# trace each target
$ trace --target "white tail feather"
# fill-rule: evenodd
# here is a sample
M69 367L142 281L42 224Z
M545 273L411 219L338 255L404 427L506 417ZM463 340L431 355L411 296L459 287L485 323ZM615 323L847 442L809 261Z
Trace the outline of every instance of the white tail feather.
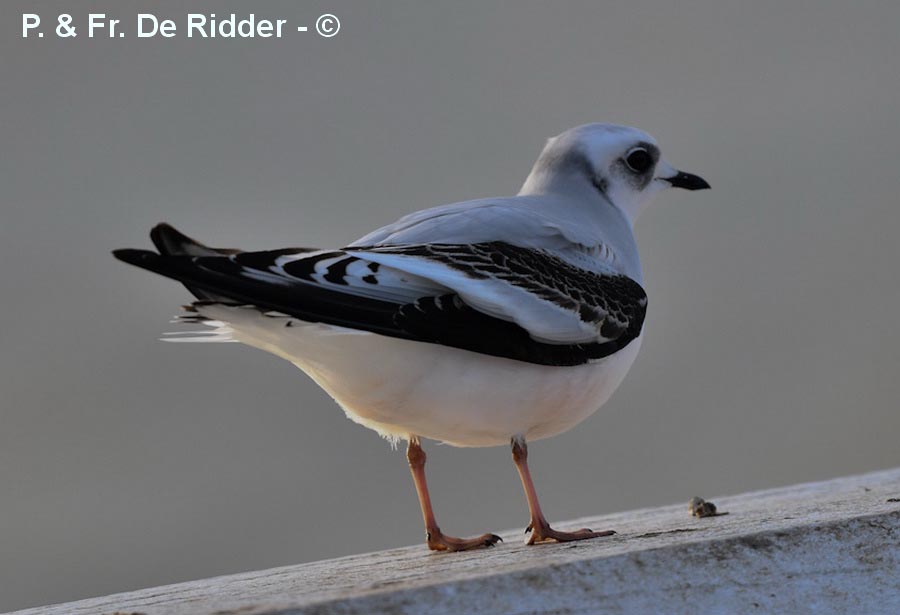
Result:
M160 340L166 342L175 342L180 343L184 342L197 343L225 343L238 342L232 336L233 331L225 322L214 320L202 321L202 324L214 329L210 331L200 330L165 332ZM184 323L184 320L177 319L169 322L176 323Z

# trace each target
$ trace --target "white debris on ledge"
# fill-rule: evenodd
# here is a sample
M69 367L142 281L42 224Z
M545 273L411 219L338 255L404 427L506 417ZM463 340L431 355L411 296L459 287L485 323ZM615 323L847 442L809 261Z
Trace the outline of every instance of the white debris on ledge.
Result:
M577 543L523 546L521 529L502 534L506 542L493 549L457 554L431 553L422 545L299 565L190 582L22 611L20 615L142 614L241 615L347 614L568 613L900 613L900 468L876 473L714 499L719 510L730 514L701 518L691 516L686 502L671 506L620 513L557 524L561 528L616 528L618 535Z

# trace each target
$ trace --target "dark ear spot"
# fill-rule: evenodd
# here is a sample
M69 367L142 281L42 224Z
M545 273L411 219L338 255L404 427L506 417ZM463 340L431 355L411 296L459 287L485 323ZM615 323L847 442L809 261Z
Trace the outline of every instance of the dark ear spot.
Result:
M570 172L574 174L585 174L590 176L594 173L589 159L586 153L579 148L572 148L563 151L553 157L549 162L549 166L560 172Z

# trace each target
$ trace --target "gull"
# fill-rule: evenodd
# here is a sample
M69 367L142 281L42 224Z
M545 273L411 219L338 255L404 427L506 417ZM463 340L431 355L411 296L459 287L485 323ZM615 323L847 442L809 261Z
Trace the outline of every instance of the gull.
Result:
M184 319L211 325L213 335L194 339L242 342L286 359L304 371L337 402L349 418L396 443L403 440L423 516L428 548L441 551L461 551L494 545L501 538L491 533L467 539L444 534L436 521L426 480L423 438L461 447L510 446L530 512L526 543L565 542L611 535L613 531L559 531L552 528L542 511L528 465L528 442L567 432L603 406L626 376L640 348L647 303L633 225L652 197L665 188L706 189L710 185L698 176L679 171L664 160L653 137L633 127L588 123L549 139L517 196L466 201L417 211L338 249L287 248L259 252L211 248L162 223L150 235L158 252L130 249L113 251L117 259L182 282L195 297Z

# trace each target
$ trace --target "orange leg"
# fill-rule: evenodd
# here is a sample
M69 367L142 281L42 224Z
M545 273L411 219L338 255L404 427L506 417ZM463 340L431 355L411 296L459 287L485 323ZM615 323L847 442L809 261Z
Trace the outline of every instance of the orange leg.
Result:
M530 522L525 532L532 532L526 544L531 545L554 540L558 542L574 541L613 535L615 532L610 530L606 531L596 532L586 528L573 532L563 532L552 529L546 520L541 509L527 463L528 449L524 438L513 438L511 443L513 459L522 482L530 512Z
M426 455L420 444L419 439L413 436L409 440L407 451L407 457L422 511L426 532L426 539L429 549L441 551L461 551L484 547L491 547L502 540L499 536L489 533L474 538L462 539L444 535L438 526L433 511L424 470Z

